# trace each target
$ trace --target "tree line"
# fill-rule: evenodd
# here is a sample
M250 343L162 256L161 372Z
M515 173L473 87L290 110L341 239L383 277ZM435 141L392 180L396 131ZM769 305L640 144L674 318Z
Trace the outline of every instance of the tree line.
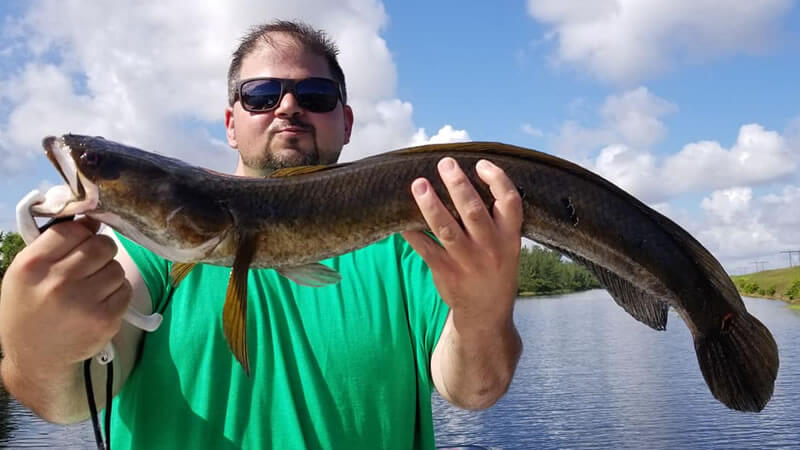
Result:
M773 285L769 287L761 287L757 282L741 279L736 282L737 287L739 291L745 294L765 296L768 297L774 297L777 292L777 286ZM791 284L782 295L790 300L800 299L800 279L796 279Z
M21 237L18 233L0 231L0 281L1 281L9 265L16 255L25 245Z
M524 247L521 249L519 275L519 293L527 295L539 295L572 292L598 288L603 288L598 280L582 266L564 258L558 252L544 248L536 247L530 248Z

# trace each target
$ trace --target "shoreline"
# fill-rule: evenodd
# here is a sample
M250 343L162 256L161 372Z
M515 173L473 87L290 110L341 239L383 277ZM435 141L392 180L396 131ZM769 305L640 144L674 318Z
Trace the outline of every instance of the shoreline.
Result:
M770 296L755 294L746 294L740 291L736 291L743 297L750 297L783 302L791 309L796 310L800 310L800 299L791 299L781 296ZM517 293L517 299L533 299L540 297L562 295L587 291L593 289L589 289L585 290L561 290L544 293L539 293L527 291ZM604 288L598 288L604 290Z
M791 299L781 296L774 296L760 295L756 293L750 294L744 293L740 291L736 291L743 297L748 297L764 299L777 301L781 301L787 304L790 308L795 309L800 309L800 299Z

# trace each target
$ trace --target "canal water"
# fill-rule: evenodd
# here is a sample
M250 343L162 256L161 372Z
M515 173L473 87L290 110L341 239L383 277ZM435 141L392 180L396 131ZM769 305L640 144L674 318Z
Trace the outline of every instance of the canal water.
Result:
M770 328L779 346L781 365L772 400L760 414L732 412L712 397L699 371L689 331L677 315L671 311L667 331L657 332L637 322L620 309L602 289L569 295L517 300L515 316L525 348L514 380L506 396L490 409L478 412L458 410L434 395L434 420L438 445L477 444L493 448L519 449L592 448L669 449L684 448L724 449L757 449L800 448L800 320L800 311L791 310L783 302L746 298L748 309ZM89 425L57 426L43 423L0 390L0 448L52 448L75 449L94 448L93 434Z

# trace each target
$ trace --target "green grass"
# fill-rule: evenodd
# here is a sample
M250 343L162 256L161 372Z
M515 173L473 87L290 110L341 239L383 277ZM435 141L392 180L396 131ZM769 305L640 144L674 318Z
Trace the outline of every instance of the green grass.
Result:
M797 266L789 268L770 270L743 275L731 277L739 290L741 292L743 283L756 283L760 289L768 289L775 286L775 295L760 295L759 292L751 293L746 293L742 292L744 295L748 295L760 297L766 297L791 301L783 295L796 280L800 280L800 266ZM800 298L796 297L791 303L800 303Z

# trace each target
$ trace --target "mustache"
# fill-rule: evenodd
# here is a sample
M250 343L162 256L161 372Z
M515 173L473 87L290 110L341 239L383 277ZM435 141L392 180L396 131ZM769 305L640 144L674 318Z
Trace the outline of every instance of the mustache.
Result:
M283 129L289 127L293 127L300 128L306 130L312 130L314 129L313 125L309 124L298 118L292 117L286 119L274 120L270 126L270 131L275 131Z

